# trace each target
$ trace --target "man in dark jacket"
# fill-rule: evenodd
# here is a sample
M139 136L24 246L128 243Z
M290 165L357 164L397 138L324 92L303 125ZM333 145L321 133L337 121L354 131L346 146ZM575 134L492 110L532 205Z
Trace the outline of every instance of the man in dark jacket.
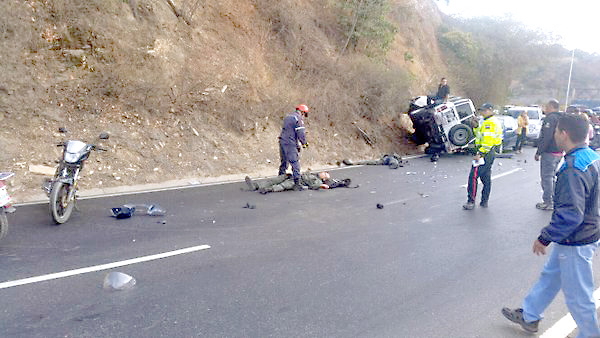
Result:
M543 210L552 210L553 206L552 196L554 189L555 175L558 164L562 157L563 153L558 147L553 137L557 122L561 114L559 112L559 104L557 100L551 99L544 108L545 108L546 115L542 123L542 127L538 141L538 147L535 156L535 160L540 162L540 167L541 185L543 193L542 202L536 204L536 208Z
M293 190L299 191L303 189L300 183L300 166L299 157L300 145L306 148L308 145L305 135L305 130L303 118L308 116L309 108L303 104L297 105L295 111L289 114L284 118L282 130L279 139L281 164L279 170L279 175L284 175L289 164L292 168L292 176L295 184Z
M593 294L594 284L592 261L600 239L599 217L600 177L600 156L584 144L589 128L589 123L580 115L568 114L560 117L555 134L555 139L558 147L566 152L564 163L558 171L554 197L554 210L549 225L542 229L540 234L533 244L533 252L538 255L544 255L549 244L554 241L554 247L545 265L538 281L532 288L523 301L522 308L515 309L503 308L502 313L508 319L518 324L528 332L536 333L544 311L562 288L566 304L579 329L578 337L600 337L600 331Z
M447 83L447 79L446 78L442 78L438 87L438 88L435 99L438 103L445 102L449 99L450 89Z

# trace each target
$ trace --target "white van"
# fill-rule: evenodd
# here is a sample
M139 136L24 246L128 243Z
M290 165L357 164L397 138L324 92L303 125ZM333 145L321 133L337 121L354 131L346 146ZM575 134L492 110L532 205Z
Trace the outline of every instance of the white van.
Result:
M524 111L526 111L529 118L529 124L527 130L527 140L533 142L534 146L537 146L537 140L540 134L542 126L542 121L545 116L542 111L541 107L529 106L516 106L508 109L508 115L512 116L513 118L517 119L520 114Z

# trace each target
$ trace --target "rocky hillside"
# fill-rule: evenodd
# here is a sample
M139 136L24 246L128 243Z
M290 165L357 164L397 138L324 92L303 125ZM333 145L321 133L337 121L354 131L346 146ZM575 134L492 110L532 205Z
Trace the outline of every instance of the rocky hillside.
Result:
M91 141L102 131L108 131L112 138L103 144L110 152L92 154L82 180L82 188L139 184L186 178L202 179L227 175L275 174L278 166L277 138L282 117L298 103L306 103L312 110L306 127L311 148L303 154L302 162L304 169L332 165L344 158L356 159L377 157L384 152L412 153L418 151L403 138L409 125L402 115L409 97L433 90L439 77L448 75L435 38L435 30L441 19L433 0L394 0L386 17L396 28L395 38L385 56L366 56L365 46L358 43L347 49L347 33L339 23L342 16L354 15L327 0L226 0L215 2L195 0L92 0L86 1L48 0L0 1L0 72L1 168L17 172L10 188L17 200L23 200L32 192L39 193L43 176L36 173L38 165L53 166L60 153L55 144L67 138ZM374 142L370 147L361 136L357 128L364 130ZM58 133L59 127L68 130L68 134Z

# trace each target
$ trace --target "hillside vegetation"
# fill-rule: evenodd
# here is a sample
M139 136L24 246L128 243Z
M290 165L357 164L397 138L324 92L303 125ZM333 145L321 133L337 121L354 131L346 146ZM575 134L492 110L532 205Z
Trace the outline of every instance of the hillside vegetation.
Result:
M18 172L12 188L18 198L32 191L38 192L43 177L29 172L30 165L53 166L60 153L54 144L66 138L91 140L102 131L108 131L112 138L103 144L111 149L108 153L93 154L84 173L83 188L157 182L172 179L209 177L238 174L276 173L279 157L277 139L282 117L298 103L307 103L312 109L307 125L310 149L303 153L303 168L332 165L343 158L372 158L386 152L410 153L415 150L406 141L400 115L412 93L432 90L440 74L445 75L445 67L439 56L435 35L436 26L440 21L435 4L429 1L356 1L228 0L216 2L155 0L25 1L1 1L0 48L0 119L2 123L2 169ZM359 126L375 142L370 147L356 130ZM58 133L60 126L70 131L65 135Z

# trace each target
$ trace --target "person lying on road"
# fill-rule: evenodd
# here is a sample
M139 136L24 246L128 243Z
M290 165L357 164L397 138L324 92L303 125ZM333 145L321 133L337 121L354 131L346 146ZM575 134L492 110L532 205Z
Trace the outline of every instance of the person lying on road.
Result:
M367 160L363 161L353 162L345 158L342 162L346 165L388 165L390 169L396 169L405 165L400 155L394 153L392 154L384 154L380 159L376 160Z
M263 194L271 192L279 192L289 190L294 190L294 186L295 182L290 174L285 174L263 180L253 180L249 177L247 175L245 179L250 191L257 191ZM351 180L350 178L340 180L332 178L328 172L324 171L315 174L315 173L306 172L301 174L299 182L302 186L306 186L310 189L314 190L323 189L330 189L340 187L349 187Z

